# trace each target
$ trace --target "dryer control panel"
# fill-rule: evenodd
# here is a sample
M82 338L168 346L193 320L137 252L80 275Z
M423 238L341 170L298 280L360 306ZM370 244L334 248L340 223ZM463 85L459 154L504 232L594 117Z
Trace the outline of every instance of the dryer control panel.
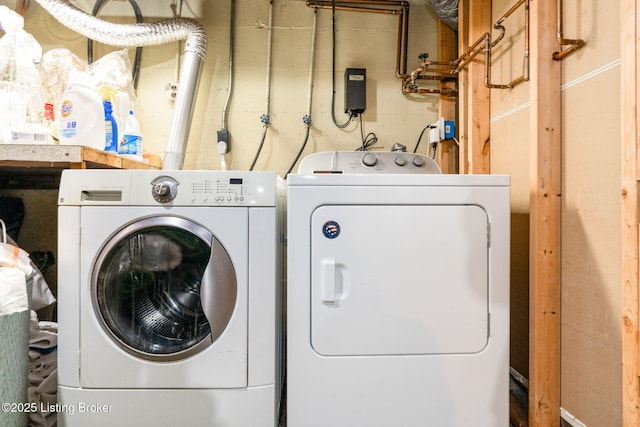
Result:
M315 153L304 158L299 167L298 173L307 174L319 173L340 174L368 174L372 173L385 174L440 174L441 170L436 162L428 156L422 154L403 152L348 152L336 151Z

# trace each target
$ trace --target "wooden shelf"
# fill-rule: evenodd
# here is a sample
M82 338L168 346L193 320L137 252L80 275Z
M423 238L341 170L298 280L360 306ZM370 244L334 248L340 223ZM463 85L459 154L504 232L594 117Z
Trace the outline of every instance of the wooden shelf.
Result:
M0 144L0 189L15 188L48 189L58 189L60 176L63 169L82 169L103 168L126 169L160 169L160 161L151 157L148 163L127 158L111 153L83 146L69 145L40 145L18 144Z

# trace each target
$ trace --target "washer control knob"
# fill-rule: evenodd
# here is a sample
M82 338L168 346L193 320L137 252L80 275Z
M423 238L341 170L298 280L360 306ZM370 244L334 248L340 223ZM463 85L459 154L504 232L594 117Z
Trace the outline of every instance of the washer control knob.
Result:
M417 167L422 167L424 164L424 160L423 158L419 156L415 156L412 160L413 165Z
M377 158L374 154L370 153L367 153L363 155L361 159L362 163L366 166L371 167L375 166L377 163Z
M151 182L152 190L151 190L153 198L160 203L168 203L175 199L177 192L177 188L179 184L174 178L167 176L161 176L156 178Z
M395 159L395 163L397 166L401 166L401 167L406 165L407 161L406 160L403 156L396 156Z

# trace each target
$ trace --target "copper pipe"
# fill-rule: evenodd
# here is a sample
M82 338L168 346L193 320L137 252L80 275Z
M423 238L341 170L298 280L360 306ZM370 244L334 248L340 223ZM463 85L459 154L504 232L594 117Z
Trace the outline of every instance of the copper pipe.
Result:
M409 7L408 2L406 8L403 8L403 13L401 17L402 23L402 39L403 51L402 58L403 56L402 65L398 59L398 66L396 72L396 77L401 77L401 75L406 75L407 70L408 40L409 16ZM400 30L399 28L398 39L400 39ZM400 48L400 41L398 45Z
M444 74L451 75L456 74L455 67L455 61L423 61L421 68L426 72L430 72L440 74ZM448 66L448 68L429 68L433 65L434 66Z
M526 0L520 0L515 4L494 24L494 28L500 30L501 32L500 36L492 43L492 48L503 38L505 33L505 29L502 23L518 9L522 4L526 2ZM525 9L528 11L528 1ZM528 21L527 19L525 25L528 25Z
M408 88L403 86L402 93L405 94L438 94L444 96L453 97L457 95L457 90L450 88L433 89L417 88Z
M486 43L491 40L489 32L485 33L471 46L455 61L457 65L456 70L457 73L475 58L481 51L486 49ZM480 46L481 42L485 42L485 46Z
M361 12L371 12L376 13L397 15L403 13L398 10L388 9L374 8L370 8L359 6L339 6L336 3L336 10L350 11ZM320 4L326 2L317 2L315 3L311 3L309 7L318 9L332 9L331 5Z
M409 11L409 5L408 1L396 0L350 0L346 1L335 1L335 10L375 13L390 14L399 16L397 49L396 60L396 77L401 78L406 77L407 61L407 47L408 33ZM323 0L306 0L307 7L325 9L333 9L334 6L331 1ZM388 8L376 7L369 7L373 5L376 6L385 6ZM365 6L356 6L358 5L367 5Z
M422 66L412 72L410 76L403 81L403 93L415 93L417 89L416 79L420 79L429 78L421 75L428 72L442 75L451 74L457 74L466 66L478 55L484 50L485 56L484 63L485 75L484 82L485 86L490 88L507 89L511 88L525 81L529 81L529 0L518 0L505 14L496 21L493 28L499 31L499 35L492 41L490 32L485 33L462 53L456 60L447 62L427 61L423 61ZM491 50L505 37L506 29L502 24L509 17L523 4L525 5L525 50L523 60L523 75L518 77L507 84L497 84L491 83ZM429 68L434 65L437 66L449 66L452 68Z
M395 14L399 15L396 62L396 77L404 79L402 85L402 93L407 94L439 94L443 96L455 96L458 92L451 88L433 89L421 88L416 84L416 80L450 80L453 73L453 62L423 62L423 67L415 70L408 76L407 71L407 50L409 15L409 3L405 1L381 0L350 0L348 1L335 2L335 9L339 10L363 12ZM307 0L306 5L313 8L333 9L334 5L330 1L324 0ZM359 4L400 7L402 9L391 9L371 7L354 6L353 4ZM433 65L448 65L450 69L428 69ZM423 75L426 71L443 75Z
M403 16L401 15L399 16L398 31L397 41L396 56L396 72L395 70L396 77L400 77L401 73L406 73L406 55L405 46L406 42L403 42L404 38L402 36L403 22ZM405 66L403 71L401 65L401 59L403 56L404 53Z
M529 0L520 0L513 6L494 24L494 28L500 31L500 36L486 47L485 72L485 86L489 88L505 89L509 89L525 81L529 81ZM525 6L525 50L523 60L523 75L513 80L507 84L495 84L491 83L491 50L504 36L506 30L502 24L506 18L507 18L517 10L523 3Z
M402 92L405 94L440 94L444 96L455 96L456 92L453 88L428 89L420 88L416 82L416 80L427 80L446 81L454 79L453 77L445 75L425 75L421 74L426 70L422 67L415 70L406 78L402 81Z
M30 6L30 0L18 0L16 3L15 10L17 13L23 16L25 15Z
M454 63L457 65L454 71L458 73L476 57L483 49L485 53L485 86L491 88L505 89L512 88L516 85L529 80L529 0L518 0L492 27L501 33L492 42L490 33L485 33L460 56ZM523 75L513 80L507 84L495 84L491 83L491 49L497 45L504 37L506 30L502 23L510 16L523 4L525 5L525 51L523 61Z
M563 0L557 0L557 33L556 35L557 41L560 46L560 52L554 52L552 56L554 60L561 60L573 52L582 47L586 44L583 40L579 39L565 39L563 33ZM561 50L563 46L569 46L569 48L565 50Z
M356 4L366 5L369 6L373 5L378 6L398 7L409 8L409 2L402 0L347 0L343 1L335 1L336 9L341 7L350 6ZM324 8L327 6L332 7L333 2L330 0L307 0L306 3L308 7L319 7ZM376 8L380 10L386 10L381 8ZM375 8L369 8L372 9L377 9Z

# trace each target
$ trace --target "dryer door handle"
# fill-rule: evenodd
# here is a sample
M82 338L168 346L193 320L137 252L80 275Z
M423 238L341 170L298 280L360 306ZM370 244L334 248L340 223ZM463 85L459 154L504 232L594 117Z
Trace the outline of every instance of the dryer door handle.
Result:
M320 261L320 275L321 297L322 303L328 305L337 305L340 298L340 281L338 277L339 272L335 258L325 258Z

